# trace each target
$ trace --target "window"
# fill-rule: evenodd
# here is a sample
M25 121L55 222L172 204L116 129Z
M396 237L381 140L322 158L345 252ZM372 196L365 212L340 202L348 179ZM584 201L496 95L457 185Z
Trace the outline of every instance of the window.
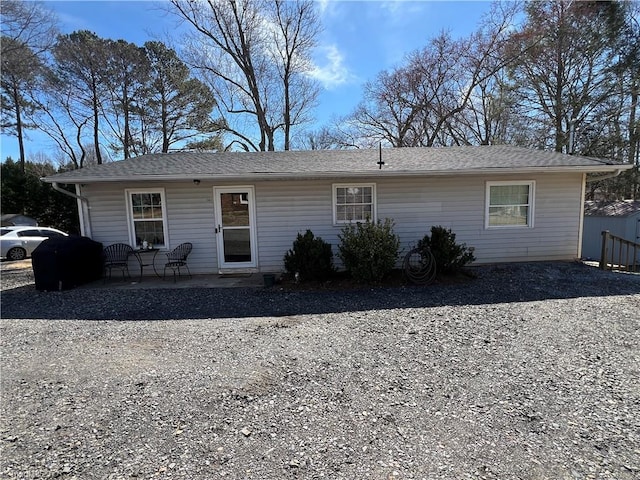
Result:
M139 246L145 241L151 244L155 247L168 247L166 220L166 211L164 195L164 190L150 190L146 191L140 190L127 190L127 201L130 236L130 243L134 246Z
M376 221L375 200L375 184L357 184L351 185L337 184L333 186L334 204L334 224L340 224L370 220Z
M38 237L43 236L40 231L41 230L34 229L30 229L32 230L22 230L17 232L17 236L20 237Z
M57 238L65 236L61 233L53 230L39 230L39 236L41 236L51 238Z
M531 181L515 182L487 182L486 207L486 218L485 223L487 228L498 227L533 227L534 192L535 182Z

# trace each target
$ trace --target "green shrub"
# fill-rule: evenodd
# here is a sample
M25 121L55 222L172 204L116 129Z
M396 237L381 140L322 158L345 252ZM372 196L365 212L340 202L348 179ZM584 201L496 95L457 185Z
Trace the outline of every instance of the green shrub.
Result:
M381 281L394 267L399 254L400 241L393 231L393 223L389 218L384 221L375 223L368 220L364 223L350 224L344 227L339 237L340 241L338 257L342 260L345 268L358 283L376 283Z
M441 226L432 226L431 231L431 236L427 235L419 241L417 247L421 249L430 249L436 261L436 268L438 273L447 274L455 273L461 270L465 265L474 261L475 259L471 249L466 247L466 244L458 244L455 242L456 236L452 231Z
M332 246L319 237L315 237L309 229L304 235L298 233L296 240L293 243L293 248L286 253L284 257L284 262L285 270L292 275L299 274L302 280L315 280L324 281L331 277L334 272Z

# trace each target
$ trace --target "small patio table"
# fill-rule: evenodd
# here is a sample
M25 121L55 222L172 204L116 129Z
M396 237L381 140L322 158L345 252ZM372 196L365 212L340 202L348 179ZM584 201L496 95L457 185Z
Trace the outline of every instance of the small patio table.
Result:
M155 258L159 250L158 248L148 248L146 249L140 248L132 251L132 255L136 258L140 266L140 280L141 282L143 277L144 267L152 266L154 272L157 277L161 277L158 273L155 266Z

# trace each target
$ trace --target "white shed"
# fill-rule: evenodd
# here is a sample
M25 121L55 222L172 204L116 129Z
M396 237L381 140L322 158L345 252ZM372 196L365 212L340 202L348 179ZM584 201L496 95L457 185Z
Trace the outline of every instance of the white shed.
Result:
M635 243L640 243L640 201L627 200L623 201L585 201L582 258L600 261L602 232L607 230L613 235Z

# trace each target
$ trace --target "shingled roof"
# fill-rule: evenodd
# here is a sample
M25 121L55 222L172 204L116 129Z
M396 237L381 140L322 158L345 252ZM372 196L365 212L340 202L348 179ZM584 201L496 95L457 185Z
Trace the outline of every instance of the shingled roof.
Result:
M640 200L625 200L621 201L589 201L585 202L585 216L602 216L625 217L635 214L640 213Z
M632 167L599 159L567 155L559 153L500 145L496 146L474 146L427 148L390 148L381 150L384 163L381 170L378 164L380 153L378 149L259 152L224 152L216 153L182 152L146 155L129 159L92 166L47 177L42 180L52 183L83 183L137 181L166 181L192 179L241 180L259 180L297 178L340 178L421 175L529 173L549 171L611 172Z

